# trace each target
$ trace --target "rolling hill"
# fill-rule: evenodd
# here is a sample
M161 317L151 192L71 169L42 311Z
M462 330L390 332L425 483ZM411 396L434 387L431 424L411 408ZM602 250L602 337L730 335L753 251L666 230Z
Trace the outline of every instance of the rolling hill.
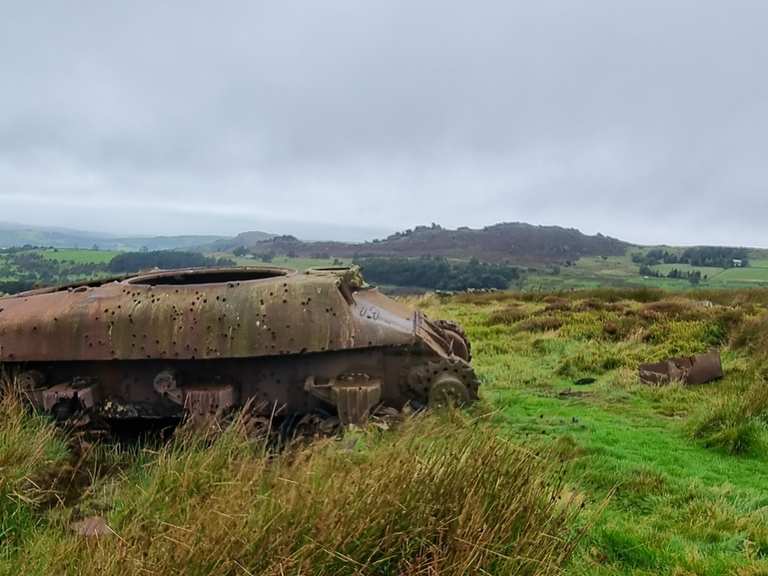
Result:
M567 262L590 256L619 256L625 253L630 244L599 234L592 236L586 235L575 229L552 226L536 226L524 223L502 223L480 229L464 227L453 230L434 225L429 227L423 226L391 235L385 239L362 243L318 242L303 242L292 236L281 236L253 242L244 237L240 245L257 255L264 254L285 255L301 257L333 257L346 258L353 257L390 256L412 257L428 255L452 258L476 258L490 262L502 262L514 264L533 264Z
M105 250L134 251L145 249L150 250L193 249L232 239L221 236L207 235L151 236L123 236L80 230L55 227L46 227L0 222L0 248L14 247L26 245L57 248L90 248L95 246ZM254 241L269 238L273 235L262 232L250 232L248 238Z

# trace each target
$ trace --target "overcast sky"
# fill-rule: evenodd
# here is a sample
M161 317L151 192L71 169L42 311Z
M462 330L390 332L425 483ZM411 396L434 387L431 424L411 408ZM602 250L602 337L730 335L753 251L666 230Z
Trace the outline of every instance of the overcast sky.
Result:
M513 221L563 225L640 242L768 245L768 1L679 0L383 1L108 1L0 1L0 220L128 233L235 233L248 229L356 238L434 222L451 227Z

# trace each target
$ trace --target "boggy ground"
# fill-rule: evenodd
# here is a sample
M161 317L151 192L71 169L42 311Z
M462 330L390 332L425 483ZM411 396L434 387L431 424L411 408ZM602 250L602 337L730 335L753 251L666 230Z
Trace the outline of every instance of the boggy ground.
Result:
M675 296L656 290L632 289L620 291L602 290L539 295L506 293L462 296L446 299L425 296L416 303L438 317L453 317L464 324L474 345L475 361L496 434L527 446L553 449L566 466L565 484L583 499L589 513L609 502L582 540L566 570L566 574L667 574L671 575L708 574L768 575L768 386L766 382L768 351L768 291L700 291ZM638 383L637 363L705 351L711 347L722 348L727 378L705 386L650 388ZM592 385L575 385L581 378L596 378Z
M0 402L0 574L599 574L768 574L768 432L768 392L763 382L768 354L768 291L669 294L654 290L594 291L545 295L500 293L411 300L436 317L461 320L472 339L476 367L483 382L481 403L464 412L416 416L393 430L368 429L273 454L236 425L213 437L181 432L171 442L124 446L99 444L79 450L71 438L42 418L26 414L11 395ZM636 364L705 350L713 346L723 347L727 379L700 387L649 388L637 383ZM72 529L80 519L102 517L108 526L102 537L82 537ZM575 385L584 378L595 378L591 385Z

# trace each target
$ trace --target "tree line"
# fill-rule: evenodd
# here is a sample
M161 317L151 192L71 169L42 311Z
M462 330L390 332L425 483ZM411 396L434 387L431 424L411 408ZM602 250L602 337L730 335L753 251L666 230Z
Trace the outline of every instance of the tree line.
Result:
M216 266L223 267L237 265L232 259L210 257L195 252L173 251L145 251L143 252L128 252L117 255L107 264L107 270L112 273L132 273L145 270L205 267L212 267Z
M86 279L129 274L157 268L164 269L223 266L236 266L232 259L208 257L195 252L173 251L154 251L128 252L117 255L108 263L64 261L47 258L39 249L31 247L0 249L0 294L13 294L40 287L79 281Z
M633 263L648 267L663 264L686 264L698 267L732 268L737 266L744 267L749 266L749 253L747 249L743 248L719 247L693 247L683 250L680 254L659 248L650 250L645 253L636 253L632 255Z
M664 274L644 264L640 266L639 271L640 275L646 277L661 278L665 277L671 279L680 279L687 280L693 285L697 285L704 281L708 280L709 276L707 274L703 274L698 270L692 270L686 271L675 268Z
M354 263L360 266L365 278L372 283L422 288L435 290L458 291L470 289L507 289L511 282L520 278L521 273L519 268L507 265L482 262L474 258L468 261L454 261L439 257L424 256L416 258L394 257L355 258Z

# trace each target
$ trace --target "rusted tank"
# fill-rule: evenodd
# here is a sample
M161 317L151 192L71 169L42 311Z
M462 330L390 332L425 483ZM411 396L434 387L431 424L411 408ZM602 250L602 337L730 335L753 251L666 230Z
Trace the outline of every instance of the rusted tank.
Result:
M379 404L399 409L409 402L421 405L470 402L477 397L478 382L471 367L469 345L460 327L450 322L433 321L365 284L356 268L316 269L301 273L276 267L161 271L90 284L44 289L0 299L0 362L17 374L17 380L34 406L65 420L81 413L96 414L109 421L190 417L201 418L224 414L247 404L251 410L266 416L274 414L336 413L344 423L359 423Z

